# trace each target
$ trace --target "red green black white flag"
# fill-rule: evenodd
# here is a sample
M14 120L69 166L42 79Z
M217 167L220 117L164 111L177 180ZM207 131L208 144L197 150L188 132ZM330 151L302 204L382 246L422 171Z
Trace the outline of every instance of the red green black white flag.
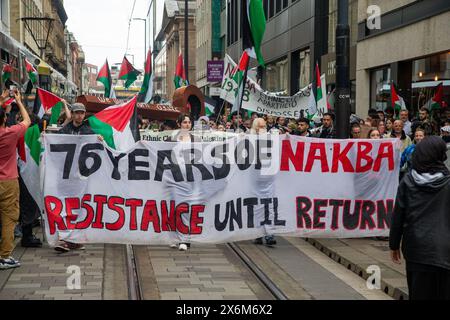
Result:
M393 83L391 83L391 100L392 106L394 109L396 113L398 113L403 110L407 110L405 103L402 97L399 96L396 91Z
M32 84L36 84L38 81L38 73L37 71L31 63L25 58L24 60L26 69L26 71L28 74L29 78L32 83Z
M242 55L239 63L236 67L232 72L231 77L236 84L238 85L237 90L235 93L235 103L234 101L232 112L236 112L239 110L246 84L245 73L248 68L249 62L249 56L247 52L248 51L244 51Z
M57 124L62 111L64 107L64 103L63 103L62 99L52 93L42 89L38 87L35 102L33 112L41 118L42 118L47 111L51 109L51 117L49 125Z
M262 41L264 37L266 26L266 20L262 0L242 0L241 12L243 13L242 19L243 27L242 25L243 39L243 50L247 51L250 57L257 59L260 66L264 66L265 64L261 49Z
M432 99L427 102L425 106L426 106L427 109L431 111L434 110L439 109L442 107L443 95L443 84L442 82L436 87L436 91L435 94Z
M4 83L9 79L11 78L12 72L13 70L11 66L12 65L6 64L3 67L2 72L1 79L2 77L2 82Z
M136 80L137 78L141 73L140 71L136 70L126 57L124 57L123 60L119 74L119 79L125 81L125 88L129 88Z
M137 106L137 95L129 101L122 104L112 106L104 110L89 118L89 123L92 129L95 133L103 136L107 145L116 150L125 151L131 149L140 138L138 125Z
M145 73L143 82L139 96L139 102L142 102L147 104L152 100L153 96L153 81L154 77L152 67L152 53L151 49L149 49L145 65Z
M174 81L175 89L177 89L181 87L188 86L189 84L187 80L186 73L186 71L184 67L183 58L182 54L180 52L178 59Z
M105 64L104 64L99 73L97 77L97 81L102 83L104 85L105 89L105 97L108 98L112 98L112 99L116 98L115 92L113 86L111 74L108 62L108 60L106 60Z

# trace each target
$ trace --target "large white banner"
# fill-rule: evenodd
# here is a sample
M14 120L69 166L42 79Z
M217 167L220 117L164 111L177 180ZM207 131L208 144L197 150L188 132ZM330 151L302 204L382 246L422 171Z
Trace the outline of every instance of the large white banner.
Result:
M140 142L126 154L111 150L93 136L46 135L44 139L45 150L42 161L45 231L50 244L55 244L58 239L79 243L95 243L170 244L179 242L220 243L254 239L268 234L307 237L345 238L387 236L398 184L400 154L397 140L323 140L289 136L268 135L260 136L239 136L222 142L206 143L186 143Z
M253 80L248 77L244 92L242 108L251 111L262 114L274 116L278 117L295 118L305 117L316 112L316 104L311 85L301 90L295 96L282 96L265 91ZM239 88L237 83L231 77L232 72L237 65L227 54L224 60L225 68L222 84L222 91L221 98L231 104L235 103Z
M199 130L197 131L192 131L191 134L193 136L193 140L197 142L214 142L223 141L237 136L237 134L233 132L226 132L207 130ZM157 132L150 130L141 130L140 133L141 139L144 141L160 142L164 142L177 141L177 137L180 133L180 130L176 130Z

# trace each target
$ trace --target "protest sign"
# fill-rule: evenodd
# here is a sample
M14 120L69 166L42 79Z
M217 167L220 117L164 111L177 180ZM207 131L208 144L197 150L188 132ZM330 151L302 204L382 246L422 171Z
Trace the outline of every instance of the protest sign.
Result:
M281 96L278 94L265 91L253 80L248 78L244 91L242 108L254 112L277 117L298 118L304 117L309 115L311 111L316 109L315 105L315 101L311 85L301 90L293 96ZM238 92L238 85L231 75L236 65L228 55L225 57L225 70L221 88L222 90L221 98L232 104L235 103Z
M92 136L46 135L44 141L44 155L42 160L45 231L50 244L54 244L60 239L76 243L168 244L180 242L203 243L222 243L253 239L269 234L302 237L350 238L384 236L388 234L398 183L400 154L398 141L393 139L373 140L318 140L291 136L265 135L259 136L241 135L222 142L204 143L188 143L140 142L125 154L112 150Z

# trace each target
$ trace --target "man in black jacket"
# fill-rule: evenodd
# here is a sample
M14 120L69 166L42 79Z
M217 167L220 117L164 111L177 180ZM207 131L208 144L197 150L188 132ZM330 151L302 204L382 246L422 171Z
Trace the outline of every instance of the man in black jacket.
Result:
M72 117L72 122L69 123L59 131L60 134L77 135L86 135L95 134L88 124L84 121L86 116L86 109L84 105L80 103L76 103L72 105L71 113Z
M402 244L402 250L406 263L407 278L410 300L439 299L450 300L450 173L444 163L446 159L446 145L441 138L434 136L426 138L417 146L413 156L412 169L401 182L399 187L390 231L390 246L392 260L399 265L401 260L400 243Z
M90 135L95 134L89 125L89 124L84 121L86 116L86 109L84 105L80 103L76 103L72 105L71 111L71 115L72 121L62 128L59 132L59 134L74 135ZM55 250L62 253L68 252L71 250L83 250L86 248L82 245L65 241L62 241L59 245L55 247Z

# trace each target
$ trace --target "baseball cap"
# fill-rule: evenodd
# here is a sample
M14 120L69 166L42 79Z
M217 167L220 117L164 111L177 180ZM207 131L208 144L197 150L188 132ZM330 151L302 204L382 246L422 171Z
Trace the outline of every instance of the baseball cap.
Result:
M86 109L84 105L80 103L74 103L72 106L71 111L74 112L81 111L86 112Z

